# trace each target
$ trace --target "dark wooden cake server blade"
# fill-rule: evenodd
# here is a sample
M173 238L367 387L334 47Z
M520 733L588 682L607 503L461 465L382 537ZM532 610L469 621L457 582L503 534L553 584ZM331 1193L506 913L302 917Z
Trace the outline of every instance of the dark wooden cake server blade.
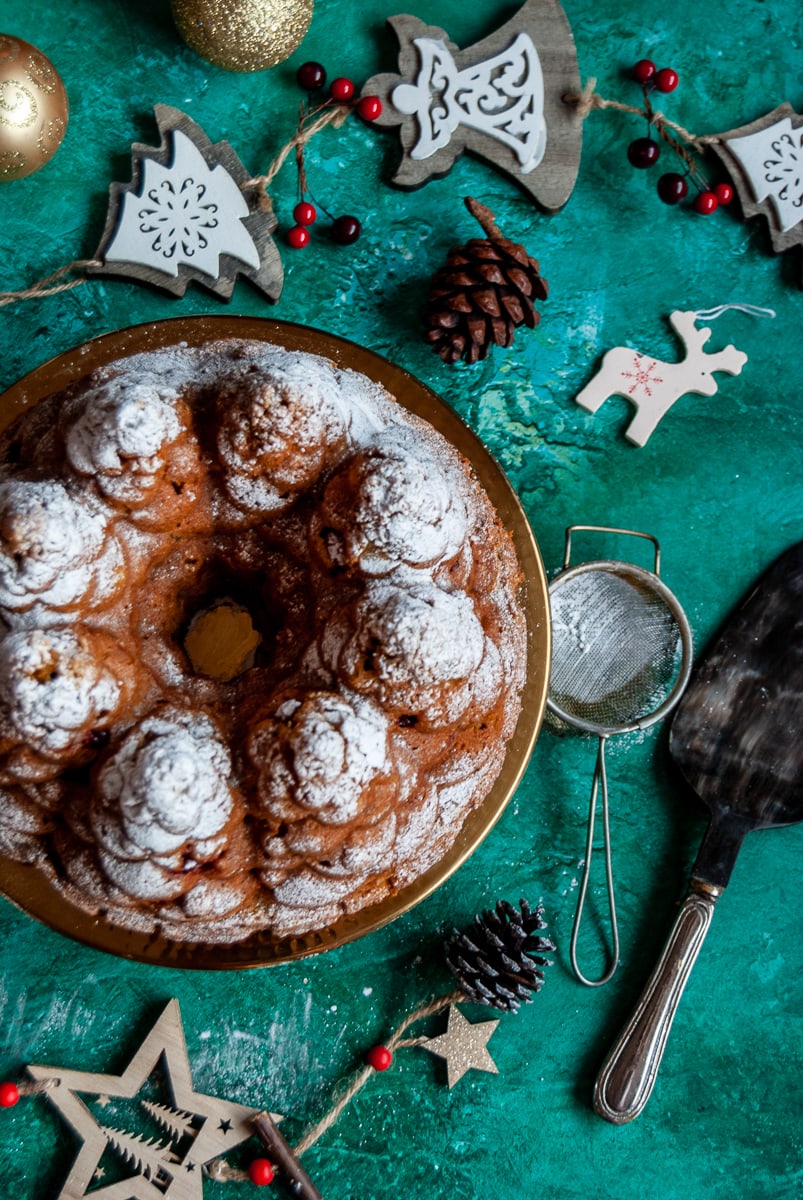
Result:
M633 1014L604 1063L595 1085L594 1108L606 1119L620 1125L640 1114L652 1091L677 1006L713 916L715 903L728 883L742 840L750 831L803 821L803 541L777 558L726 622L695 671L672 721L669 752L691 786L711 811L709 826L691 873L689 892L662 953Z

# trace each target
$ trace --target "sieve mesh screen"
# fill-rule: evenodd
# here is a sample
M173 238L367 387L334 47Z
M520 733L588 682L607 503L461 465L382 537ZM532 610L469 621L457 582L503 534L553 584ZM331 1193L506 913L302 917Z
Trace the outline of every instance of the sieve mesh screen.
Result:
M587 570L568 577L550 592L553 636L553 654L550 682L550 697L567 717L589 722L612 734L654 713L671 692L681 663L682 643L680 626L662 595L641 578L607 568Z

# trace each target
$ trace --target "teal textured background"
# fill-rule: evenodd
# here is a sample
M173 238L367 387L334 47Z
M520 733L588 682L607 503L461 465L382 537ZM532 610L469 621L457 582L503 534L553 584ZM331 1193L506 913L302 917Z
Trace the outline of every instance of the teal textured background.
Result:
M663 729L610 744L612 827L622 938L622 968L606 989L585 990L569 974L568 955L594 752L593 741L542 734L525 779L500 823L465 867L426 902L379 933L321 957L257 972L205 974L128 963L75 944L0 904L0 1078L18 1077L27 1061L104 1071L121 1070L169 996L180 999L196 1088L284 1112L289 1140L328 1108L334 1084L413 1007L451 987L441 954L443 937L499 898L542 900L558 949L543 992L517 1016L505 1016L489 1044L500 1075L470 1073L450 1092L440 1062L414 1049L402 1051L304 1160L326 1200L450 1197L545 1200L792 1200L803 1188L803 1001L800 905L801 828L759 833L748 839L684 997L653 1099L633 1126L615 1129L593 1115L589 1098L598 1065L636 998L671 923L704 827L702 811L669 769ZM65 294L0 309L0 388L60 351L112 329L170 316L226 311L298 321L353 339L410 370L444 397L477 431L504 467L526 507L550 575L560 566L565 526L576 521L646 529L662 542L664 578L687 609L699 647L766 564L803 535L800 254L774 256L763 219L743 222L736 204L706 219L660 204L652 175L629 168L625 146L644 131L636 118L608 112L588 117L577 190L559 215L542 215L508 179L477 160L462 159L448 177L407 194L387 186L400 153L396 136L353 121L320 134L307 150L309 185L322 206L359 215L365 231L353 248L335 248L317 226L306 252L282 251L287 275L283 295L272 309L242 280L228 308L196 287L181 302L126 282L94 281ZM48 167L26 180L0 186L1 288L21 288L73 259L92 257L103 229L109 182L130 178L130 143L156 143L153 104L182 108L215 140L229 139L249 171L262 172L296 127L296 66L312 57L358 81L397 65L387 3L317 0L310 33L290 61L268 72L240 76L206 65L178 39L166 0L2 1L0 28L39 45L61 71L72 116L64 144ZM643 55L680 71L681 87L661 103L667 115L699 134L730 130L803 95L800 12L779 0L683 1L656 7L625 0L566 0L584 80L594 75L603 96L639 103L626 69ZM419 313L429 278L451 247L478 232L461 201L471 193L489 204L503 230L538 258L551 289L540 327L475 367L444 367L419 338ZM712 349L733 341L750 358L739 379L720 376L717 396L680 399L643 450L623 440L627 403L610 399L594 418L572 402L607 348L626 343L671 360L677 353L667 314L730 302L770 306L774 321L730 313L713 324ZM73 1139L44 1101L35 1098L0 1116L0 1193L23 1200L55 1198L72 1158ZM516 6L422 0L411 10L465 46L501 23ZM284 228L296 197L292 160L271 189ZM207 1197L250 1195L249 1185L208 1184ZM584 958L594 970L595 943L589 937ZM473 1020L492 1014L466 1007Z

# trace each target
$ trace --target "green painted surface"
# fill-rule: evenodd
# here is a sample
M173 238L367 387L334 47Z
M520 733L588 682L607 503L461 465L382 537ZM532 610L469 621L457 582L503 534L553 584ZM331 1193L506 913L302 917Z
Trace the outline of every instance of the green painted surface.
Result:
M28 1060L96 1070L120 1070L169 996L180 998L197 1088L286 1112L290 1139L328 1107L333 1085L411 1009L451 985L439 953L444 934L499 898L543 900L558 949L544 992L518 1016L504 1017L490 1044L500 1074L469 1074L450 1092L438 1061L408 1049L304 1159L326 1199L461 1196L504 1200L643 1200L784 1200L801 1194L803 1004L799 881L803 831L795 827L748 838L687 990L653 1099L632 1127L612 1128L592 1114L590 1096L596 1070L644 981L671 922L703 829L702 812L669 772L663 731L655 730L610 744L609 765L623 963L614 983L596 992L576 984L567 965L594 745L543 733L524 782L498 827L459 874L410 914L359 943L298 964L242 974L187 973L127 963L75 945L4 904L0 908L0 1078L16 1077ZM742 222L735 207L706 220L659 204L650 178L626 165L625 145L643 130L632 117L597 112L588 119L578 188L562 213L547 218L487 165L463 159L448 177L409 195L386 186L399 154L395 137L355 123L322 133L307 152L311 190L326 208L360 215L365 234L352 249L337 249L316 231L307 253L285 252L286 288L272 315L350 337L407 368L443 395L473 426L504 465L526 506L550 574L560 564L565 526L576 521L644 528L662 542L664 578L685 605L700 646L763 566L803 534L799 259L773 256L763 221ZM358 80L396 65L384 4L318 0L309 36L288 64L256 76L238 76L204 65L175 36L166 2L4 0L0 26L48 52L64 76L73 112L65 143L49 167L25 181L0 186L2 287L19 287L95 250L103 227L108 182L128 179L130 142L154 142L153 103L175 104L200 123L212 139L229 138L250 171L261 171L294 130L297 65L310 57ZM679 69L682 87L662 105L667 114L699 134L731 129L803 94L798 7L771 0L684 1L648 9L632 0L568 0L583 77L597 76L602 94L635 103L639 94L623 72L644 54ZM428 279L451 245L477 232L460 201L469 193L487 201L507 234L526 243L552 286L542 325L475 368L444 368L418 338L418 312ZM605 349L625 342L669 359L676 353L666 315L737 300L771 307L775 321L730 314L714 324L712 348L732 341L750 357L740 379L721 378L717 397L681 399L644 450L623 441L626 402L613 399L593 418L572 403ZM108 330L138 322L225 309L197 288L180 301L113 280L1 310L0 384L6 385L57 352ZM0 1116L0 1193L23 1200L56 1196L74 1150L72 1139L43 1101L35 1098ZM510 5L423 0L413 10L466 45L510 15ZM286 222L296 194L291 163L273 187L277 211ZM227 311L265 314L261 297L241 281ZM208 1197L247 1194L249 1186L206 1184Z

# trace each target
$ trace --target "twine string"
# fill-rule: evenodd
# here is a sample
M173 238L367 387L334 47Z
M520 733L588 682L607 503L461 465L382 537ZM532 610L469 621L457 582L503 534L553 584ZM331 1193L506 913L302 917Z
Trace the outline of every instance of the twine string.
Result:
M687 143L702 151L705 147L717 143L720 139L718 135L695 135L680 124L667 118L660 110L653 110L646 96L644 108L603 97L595 91L597 79L591 76L581 92L570 92L565 94L563 98L566 103L574 105L579 119L585 120L592 111L612 110L643 117L651 124L662 137L667 137L666 131L670 130Z
M375 1073L375 1069L367 1064L353 1075L345 1090L339 1096L329 1111L314 1125L306 1132L294 1148L294 1152L298 1158L322 1137L321 1136L336 1123L342 1113ZM419 1045L423 1039L418 1038L405 1041L403 1036L412 1024L436 1014L456 1002L466 998L461 991L457 990L419 1007L405 1018L384 1044L390 1051L406 1046Z
M103 265L98 259L76 260L62 267L26 288L9 291L0 291L0 308L19 300L24 300L53 295L73 289L88 281L87 276L82 274L71 280L65 280L65 276L71 273L99 267Z
M728 311L739 311L751 316L773 318L777 315L773 309L747 303L733 302L724 304L705 310L700 310L695 313L696 320L714 320Z
M269 186L281 169L289 155L295 150L299 171L299 178L306 183L303 163L304 148L313 137L328 125L339 128L352 111L352 106L345 104L334 105L328 104L309 113L302 110L295 135L279 150L264 174L250 178L241 185L242 189L253 189L257 194L257 201L262 211L271 211L272 201L268 191ZM305 128L305 124L310 115L316 117Z

